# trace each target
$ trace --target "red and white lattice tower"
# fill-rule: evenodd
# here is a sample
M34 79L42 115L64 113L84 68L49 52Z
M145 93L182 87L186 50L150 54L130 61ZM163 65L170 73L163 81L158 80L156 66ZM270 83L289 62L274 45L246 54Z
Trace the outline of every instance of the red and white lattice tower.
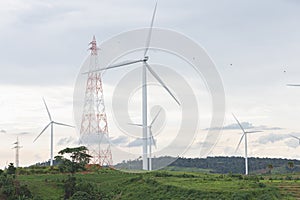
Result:
M108 127L103 95L103 89L102 85L101 72L93 72L91 71L99 68L98 63L98 48L96 42L95 35L90 43L91 47L89 49L91 50L91 54L88 59L89 67L89 71L87 79L83 111L80 130L81 142L87 146L89 150L90 155L93 156L92 161L93 164L98 164L101 166L111 166L113 165L111 149L110 150Z

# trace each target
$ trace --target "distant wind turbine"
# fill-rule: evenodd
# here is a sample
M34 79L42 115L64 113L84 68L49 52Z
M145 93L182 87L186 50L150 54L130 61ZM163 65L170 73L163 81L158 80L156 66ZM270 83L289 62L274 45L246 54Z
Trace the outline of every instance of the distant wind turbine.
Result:
M300 144L300 138L292 135L289 135L292 137L299 140L299 146Z
M250 133L263 132L261 131L245 131L244 129L238 120L235 116L236 115L232 114L235 119L237 122L239 126L243 132L243 133L242 137L241 137L237 147L236 149L236 153L241 143L243 138L245 138L245 174L248 175L248 160L247 149L248 151L247 147L248 149L247 144L247 134Z
M149 138L146 139L149 139L149 169L151 172L152 168L152 142L156 149L157 145L156 147L156 140L154 138L152 131L152 127L154 123L159 115L161 111L161 109L160 109L153 119L151 123L147 127L149 135ZM128 124L142 127L144 126L141 124L130 123Z
M43 97L43 101L47 111L50 122L48 124L34 140L33 142L35 142L44 132L51 124L51 147L50 145L51 150L50 161L50 166L53 166L53 124L64 126L70 127L74 128L75 127L67 124L66 124L53 121L50 113L46 103L44 99Z

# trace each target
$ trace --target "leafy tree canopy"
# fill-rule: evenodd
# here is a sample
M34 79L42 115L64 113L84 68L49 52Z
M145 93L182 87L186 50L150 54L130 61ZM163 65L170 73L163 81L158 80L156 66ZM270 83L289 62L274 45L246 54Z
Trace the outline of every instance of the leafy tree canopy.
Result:
M60 162L59 168L61 172L69 172L74 173L83 170L85 170L85 165L88 164L92 156L87 153L88 151L87 147L83 146L79 146L81 147L70 148L66 148L58 152L59 155L55 157L56 160ZM71 160L68 159L62 156L66 155L67 154Z

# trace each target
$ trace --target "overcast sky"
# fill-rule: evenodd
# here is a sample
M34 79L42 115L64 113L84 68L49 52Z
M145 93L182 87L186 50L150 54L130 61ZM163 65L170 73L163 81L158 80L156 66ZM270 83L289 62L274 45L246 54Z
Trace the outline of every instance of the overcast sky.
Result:
M204 48L214 62L223 82L226 98L226 117L222 134L210 155L243 156L243 143L236 154L235 149L241 135L231 113L236 115L246 128L263 130L265 132L252 134L249 139L249 156L300 158L300 147L297 140L288 135L292 134L300 137L300 88L285 86L289 83L300 83L300 29L299 25L300 15L300 2L296 0L241 0L184 1L160 0L158 6L154 26L175 30L191 38ZM14 161L13 145L18 134L22 145L20 160L21 167L49 159L49 131L44 133L35 143L31 143L48 122L47 115L41 97L45 98L54 119L64 123L73 124L73 95L74 85L81 66L88 55L88 44L94 34L99 44L117 34L134 29L145 27L149 25L155 1L122 0L100 1L83 1L75 0L69 1L29 0L25 2L20 0L1 0L0 5L0 69L0 132L1 138L0 167ZM68 145L73 145L78 135L72 128L55 127L55 153ZM204 124L199 126L199 135L186 156L199 156L199 148L197 144L201 144L201 130L205 131L209 127ZM129 141L122 135L114 135L114 142L129 146L138 146L138 141ZM108 113L110 129L118 132L110 113ZM103 84L106 91L114 89L107 77ZM111 92L106 92L105 101L110 103ZM167 122L164 127L170 129ZM162 137L158 144L164 141Z

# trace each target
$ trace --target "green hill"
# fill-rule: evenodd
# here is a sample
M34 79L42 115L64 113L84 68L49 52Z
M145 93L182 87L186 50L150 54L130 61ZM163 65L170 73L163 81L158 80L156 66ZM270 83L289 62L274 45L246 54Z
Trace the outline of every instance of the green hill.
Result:
M245 176L233 174L223 175L225 174L213 174L197 172L182 172L160 171L145 173L127 173L115 170L103 169L91 173L75 174L76 182L75 191L80 191L84 194L91 194L94 198L90 199L185 199L294 199L300 196L300 174L291 176L280 175L256 176ZM63 199L68 178L68 174L42 174L38 175L21 175L17 177L20 183L27 185L33 196L37 199L43 200L52 199Z
M0 170L0 200L54 200L59 199L82 200L115 199L225 199L235 199L240 200L247 199L300 199L300 185L299 160L260 158L249 158L249 165L251 174L247 176L242 175L244 167L244 159L240 157L209 157L205 159L195 158L179 158L174 162L162 170L143 173L137 170L141 165L141 161L137 160L124 162L115 166L125 169L129 169L132 173L105 168L99 169L95 164L88 167L89 171L83 171L75 174L63 173L58 166L51 167L47 166L35 165L30 167L14 169L12 162L6 171ZM153 158L153 164L166 162L175 158L167 157Z

